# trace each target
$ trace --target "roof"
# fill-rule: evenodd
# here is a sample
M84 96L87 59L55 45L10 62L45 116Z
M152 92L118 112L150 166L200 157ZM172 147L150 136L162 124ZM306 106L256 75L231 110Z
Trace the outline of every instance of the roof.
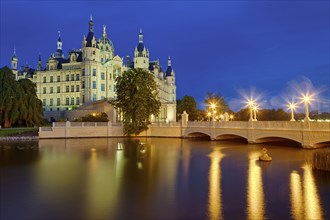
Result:
M92 41L94 36L94 32L92 32L90 31L87 36L86 40L87 44L86 42L86 47L92 47ZM96 48L98 48L98 42L96 42Z
M172 76L172 70L173 72L172 66L168 66L166 72L166 76Z
M141 42L139 42L137 49L140 53L141 52L144 50L144 44Z

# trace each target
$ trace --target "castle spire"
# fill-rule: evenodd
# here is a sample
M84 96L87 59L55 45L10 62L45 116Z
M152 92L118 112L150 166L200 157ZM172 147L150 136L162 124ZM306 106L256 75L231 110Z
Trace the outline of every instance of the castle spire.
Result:
M106 25L103 24L103 37L106 37L107 36L106 31Z
M140 27L139 39L139 43L143 43L143 37L142 30Z
M92 15L90 15L89 28L89 32L93 32L93 28L94 24L92 19Z

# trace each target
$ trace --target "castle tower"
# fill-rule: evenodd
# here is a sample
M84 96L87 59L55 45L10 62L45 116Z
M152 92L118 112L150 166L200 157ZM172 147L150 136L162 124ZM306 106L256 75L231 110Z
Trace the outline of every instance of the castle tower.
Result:
M107 26L103 25L103 32L102 37L98 40L99 44L98 46L100 50L100 59L101 63L105 63L112 59L113 59L114 55L114 48L112 43L108 37L107 38L106 27Z
M14 46L14 51L13 55L11 59L11 69L13 70L17 70L18 59L16 54L16 50Z
M39 54L38 62L36 70L38 71L42 71L42 66L41 55Z
M62 42L60 34L60 31L58 31L59 36L57 42L57 49L55 54L55 58L64 58L64 55L62 49Z
M140 68L147 69L149 66L149 52L145 47L143 41L143 36L141 28L140 30L139 37L139 41L138 45L135 49L134 54L134 68Z
M168 66L166 72L166 81L169 86L169 92L170 96L169 98L169 102L175 102L176 100L176 93L175 78L175 74L171 64L171 59L169 55L168 60Z
M99 49L98 44L96 40L96 38L94 34L94 23L92 19L92 14L90 17L88 33L87 37L84 36L82 44L83 60L84 61L96 61L100 62Z

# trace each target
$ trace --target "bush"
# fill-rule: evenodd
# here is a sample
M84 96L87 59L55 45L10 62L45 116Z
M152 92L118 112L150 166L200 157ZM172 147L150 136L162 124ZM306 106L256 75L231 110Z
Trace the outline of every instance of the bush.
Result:
M108 118L107 114L104 112L100 112L102 113L91 113L87 115L74 120L76 122L107 122L109 121Z

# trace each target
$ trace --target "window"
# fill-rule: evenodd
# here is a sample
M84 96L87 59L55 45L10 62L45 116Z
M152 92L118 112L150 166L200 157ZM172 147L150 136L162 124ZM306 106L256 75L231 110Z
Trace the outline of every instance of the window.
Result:
M79 85L76 85L76 92L79 92Z
M66 81L69 81L69 75L66 75Z
M50 106L53 106L53 98L51 98L50 101Z
M46 107L46 99L43 99L42 103L44 107L45 105Z
M172 94L176 93L175 92L173 88L172 90Z
M96 69L93 69L93 76L96 76Z
M105 97L105 96L101 96L101 100L106 98Z
M66 86L66 92L69 92L69 86Z
M71 85L71 92L74 92L74 85Z
M96 101L96 94L93 94L93 96L92 101Z
M57 98L57 106L60 106L60 98Z
M86 88L85 87L85 81L82 81L82 89Z
M86 102L85 101L85 97L86 96L82 95L82 103Z
M57 77L57 82L60 82L60 78L61 78L59 74Z
M60 86L57 86L57 93L60 93Z
M78 96L76 99L76 105L79 105L80 104L80 100Z
M43 94L46 94L46 87L43 87Z
M105 80L105 73L103 72L101 72L101 80Z
M69 105L69 98L66 98L66 105Z
M92 89L96 89L96 81L93 81L92 88Z
M80 75L78 74L76 74L76 80L79 81L80 79Z
M101 84L101 91L105 91L105 84Z
M50 81L52 84L53 80L53 76L50 76Z
M82 69L82 76L85 76L85 69Z
M46 83L46 77L43 77L43 83Z
M71 98L71 105L74 105L74 98Z
M53 87L50 87L50 93L53 93Z
M75 77L74 78L74 74L71 74L71 81L74 81Z

